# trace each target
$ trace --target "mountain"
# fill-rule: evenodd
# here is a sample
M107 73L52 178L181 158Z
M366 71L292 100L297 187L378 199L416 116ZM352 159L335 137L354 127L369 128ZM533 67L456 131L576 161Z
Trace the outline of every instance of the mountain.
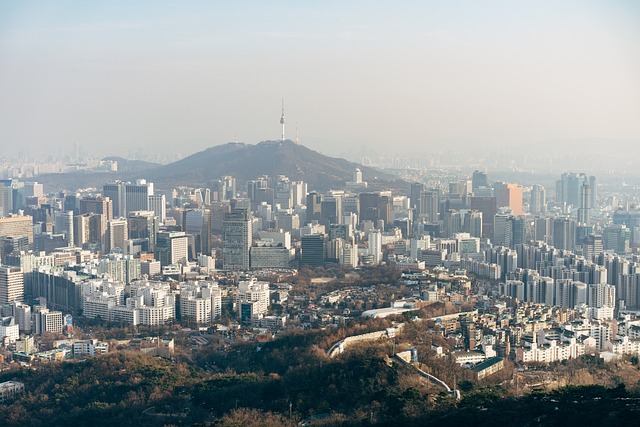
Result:
M240 143L230 143L209 148L173 163L145 172L145 177L156 184L157 188L167 189L177 185L200 185L207 186L222 176L229 175L236 177L240 183L262 175L285 175L292 180L304 180L308 185L310 190L322 190L343 188L346 181L351 181L356 167L362 171L364 180L374 187L409 187L406 183L389 174L376 169L362 166L343 159L326 156L288 140L283 141L264 141L255 145Z
M226 175L234 176L240 183L265 175L272 176L285 175L292 180L304 180L308 185L309 191L319 191L344 188L346 182L352 180L355 168L362 170L363 180L368 182L371 190L389 189L407 191L409 187L408 183L389 174L374 168L362 166L343 159L326 156L289 140L283 141L265 141L257 144L229 143L212 147L167 165L159 165L146 162L126 160L118 157L109 157L104 160L118 160L118 172L87 172L41 175L36 178L43 183L47 191L76 190L80 188L94 187L100 190L104 183L116 180L132 180L143 178L154 183L157 190L169 190L177 186L195 186L210 187L213 182Z

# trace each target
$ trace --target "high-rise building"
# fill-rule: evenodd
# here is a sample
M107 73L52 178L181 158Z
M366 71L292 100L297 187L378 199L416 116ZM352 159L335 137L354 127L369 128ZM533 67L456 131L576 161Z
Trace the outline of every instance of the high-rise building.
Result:
M384 225L384 229L388 229L392 224L393 220L392 213L392 204L393 202L391 197L386 195L379 198L378 207L378 221L382 221Z
M56 211L54 214L54 232L57 234L64 234L69 246L73 246L74 242L74 220L73 211Z
M34 236L33 217L29 216L10 216L12 217L0 218L0 237L4 237L8 236L15 237L27 237L29 246L33 248Z
M307 190L307 184L303 181L292 181L291 184L293 193L292 194L292 207L294 208L300 206L304 204L306 200Z
M218 187L213 189L218 193L218 200L227 201L233 199L237 196L236 185L236 181L235 177L231 176L225 176L220 179L217 183L216 187Z
M512 232L512 247L522 244L527 243L527 237L526 222L524 216L515 216L511 218Z
M274 187L274 204L279 204L282 209L288 209L293 207L293 190L290 179L283 175L279 175L276 179Z
M586 237L583 248L583 254L585 259L589 260L603 252L604 248L602 235L596 234L592 234Z
M164 194L160 195L149 195L149 210L153 211L155 215L158 219L160 224L164 224L166 217L166 198Z
M62 312L58 311L51 311L44 307L36 306L32 315L32 330L34 334L42 334L46 332L57 333L62 333Z
M477 189L482 188L489 188L487 173L483 171L482 171L477 170L473 172L472 179L472 189L475 193Z
M0 305L9 303L13 301L23 301L24 295L24 275L20 267L0 266Z
M357 245L352 244L348 243L345 243L342 248L342 250L339 262L341 266L342 265L348 268L356 268L358 265L358 254Z
M155 212L151 210L147 211L131 211L127 220L128 233L129 239L148 239L149 245L149 251L154 252L156 241L156 236L159 230L159 219Z
M79 204L79 210L80 214L95 214L90 217L90 225L91 233L90 243L96 244L100 244L100 249L104 252L108 251L107 236L108 222L113 219L113 203L110 197L97 196L89 196L81 198Z
M125 210L126 210L125 187L125 183L121 181L117 181L109 183L103 185L103 195L105 199L107 198L111 201L112 211L112 216L117 218L126 217ZM83 211L81 207L81 213L86 213L86 211ZM95 213L101 213L100 211Z
M475 196L471 198L471 209L482 212L483 223L482 226L482 237L491 239L493 236L493 221L497 211L496 198L492 196L490 197L483 197Z
M13 211L13 190L11 186L11 180L0 180L0 218L4 217L8 217Z
M603 234L603 249L606 251L612 251L620 255L622 255L629 252L631 231L625 225L619 224L612 224L604 229Z
M153 183L148 183L143 179L138 179L135 183L118 181L112 183L108 183L103 186L103 195L110 198L112 202L114 217L122 218L126 218L131 211L149 210L149 196L154 195L154 188Z
M188 209L183 212L183 231L190 235L194 236L196 251L199 254L211 255L211 249L212 229L211 220L211 210L204 208L206 209Z
M79 209L80 193L68 193L64 195L63 206L63 211L71 211L75 215L79 214Z
M359 195L360 209L360 221L371 221L375 224L378 219L378 215L379 201L380 195L377 193L362 193Z
M580 193L580 206L578 210L578 223L582 224L589 225L591 221L591 212L592 200L591 202L592 195L591 188L589 182L585 181L581 184Z
M493 235L492 243L496 245L508 247L512 247L513 242L513 238L512 233L513 233L512 216L507 213L499 213L494 216Z
M252 223L252 217L250 213L247 209L235 209L226 215L222 225L223 231L222 235L223 247L223 269L227 270L250 269L250 251L252 244L252 236L253 232Z
M74 237L73 245L82 248L86 244L90 243L91 233L91 229L90 218L91 214L82 214L73 217Z
M325 258L325 239L323 234L308 234L301 237L301 265L304 265L312 267L318 266L324 264Z
M590 194L589 207L593 209L596 205L596 191L597 185L595 176L588 176L583 173L563 173L560 180L556 182L556 202L561 205L580 207L582 187L584 183L588 184L592 192Z
M478 238L482 237L482 230L483 216L481 211L474 210L470 210L465 213L464 224L464 231L468 233L473 237L477 237Z
M310 192L306 197L306 222L310 222L314 220L319 222L322 221L322 200L323 198L321 194L316 192Z
M356 214L356 224L357 222L357 217L360 211L360 205L359 196L349 195L345 195L342 205L343 211L343 216L346 216L350 214Z
M496 202L498 208L507 207L512 211L513 215L523 215L522 202L522 186L518 184L500 182L495 184L494 187L496 194Z
M105 223L113 218L113 203L109 197L104 197L99 195L97 196L87 196L80 199L79 204L80 214L92 213L101 214L105 218Z
M416 219L419 215L420 195L424 190L424 184L415 182L411 184L410 193L410 207L416 211Z
M440 190L435 188L421 192L420 197L419 206L418 210L421 217L426 218L429 222L433 223L439 221Z
M453 236L453 235L462 231L462 218L460 213L458 210L450 209L445 212L444 217L444 227L445 237L449 238Z
M558 249L573 250L575 239L575 221L567 218L558 218L553 220L553 245Z
M534 215L546 213L546 197L545 190L543 186L538 184L534 184L531 191L530 209L530 213Z
M149 196L154 195L154 187L153 183L148 183L143 178L133 183L126 183L125 188L125 208L123 216L124 217L128 216L129 212L136 211L144 211L149 210Z
M328 227L330 223L331 224L338 224L342 222L342 202L343 194L330 194L332 193L324 195L321 204L321 215L322 219L321 223Z
M368 253L372 258L372 263L377 265L381 263L383 258L382 247L382 235L380 230L374 229L369 233L368 238Z
M124 248L126 248L126 241L128 238L128 224L126 219L122 218L120 219L114 219L108 222L107 229L107 252L115 251L124 251Z
M44 195L44 189L43 184L36 182L26 182L24 187L24 191L25 197L43 197Z
M236 301L236 306L239 311L241 322L247 325L252 320L262 318L268 311L270 301L269 296L269 284L266 282L259 282L252 278L247 280L241 280L238 284L238 289Z
M536 217L534 221L533 240L543 242L549 244L553 244L553 219L548 217Z
M186 261L188 260L188 238L184 232L177 232L159 231L157 235L155 252L157 261L160 261L162 267L173 264Z

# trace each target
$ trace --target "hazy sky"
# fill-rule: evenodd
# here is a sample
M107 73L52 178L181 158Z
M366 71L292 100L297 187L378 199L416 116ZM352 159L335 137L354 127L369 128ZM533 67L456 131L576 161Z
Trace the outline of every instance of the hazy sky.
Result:
M444 145L461 150L473 146L499 147L509 144L525 149L547 141L565 140L577 147L581 139L616 141L606 148L640 150L640 2L634 0L568 1L277 1L0 1L0 146L5 154L21 149L71 152L77 142L86 150L110 144L114 153L127 154L137 149L189 153L233 140L251 143L280 137L280 102L285 98L287 137L294 139L297 122L301 143L324 153L359 152L364 147L426 152Z

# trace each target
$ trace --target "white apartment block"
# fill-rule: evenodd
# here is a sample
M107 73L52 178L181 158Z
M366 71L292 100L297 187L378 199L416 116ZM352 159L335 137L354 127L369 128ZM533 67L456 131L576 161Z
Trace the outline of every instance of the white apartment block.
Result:
M267 313L269 306L270 299L269 284L266 282L259 282L253 277L248 280L243 280L238 283L238 292L236 302L237 307L239 308L241 303L254 303L252 311L252 316L261 316Z
M0 318L0 340L8 339L9 342L14 343L19 339L19 327L14 318L12 317Z
M621 355L626 354L631 354L640 355L640 340L636 339L631 339L625 336L620 339L618 339L611 341L607 341L604 346L604 350Z
M534 341L529 348L525 348L521 347L516 349L516 362L539 362L550 363L578 357L585 353L585 344L577 342L575 338L571 338L568 343L561 343L555 340L548 341L544 344L539 344Z
M221 316L222 300L222 294L216 282L190 282L180 288L180 306L182 319L187 319L199 323L210 323Z
M47 332L62 334L63 324L63 319L62 312L58 311L51 311L46 308L35 307L32 316L32 331L36 334L42 334Z
M140 324L153 326L165 324L169 321L175 319L175 296L172 294L169 283L137 281L126 286L107 282L94 281L88 284L83 285L83 316L90 318L95 318L99 316L105 320L136 325Z

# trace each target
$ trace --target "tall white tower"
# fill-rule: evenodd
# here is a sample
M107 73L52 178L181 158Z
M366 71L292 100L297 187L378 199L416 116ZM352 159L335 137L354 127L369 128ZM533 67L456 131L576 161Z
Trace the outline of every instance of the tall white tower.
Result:
M282 113L280 121L280 123L282 126L282 141L286 140L285 139L285 123L284 104L284 100L282 100Z

